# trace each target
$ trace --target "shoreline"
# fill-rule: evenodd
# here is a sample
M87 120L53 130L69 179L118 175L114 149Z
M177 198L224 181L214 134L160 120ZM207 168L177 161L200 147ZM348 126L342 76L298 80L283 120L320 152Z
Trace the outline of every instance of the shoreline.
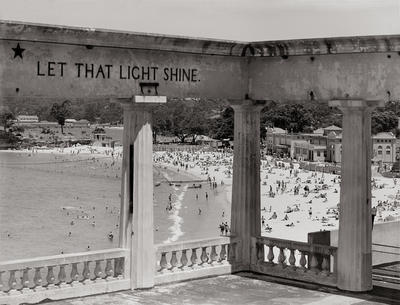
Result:
M34 152L27 150L0 151L6 162L0 161L4 175L0 175L0 200L3 208L2 217L3 228L0 232L0 241L13 244L6 252L12 254L14 247L20 254L18 240L23 240L32 247L30 240L55 238L73 248L75 238L68 238L68 230L72 230L73 237L87 231L78 249L83 252L88 244L95 250L94 242L99 242L99 249L104 248L115 247L118 234L117 217L120 204L121 155L119 149L114 150L107 148L94 149L87 147L79 146L61 150L39 150ZM191 152L153 152L154 214L155 243L174 242L220 236L218 225L224 221L230 226L232 187L232 154L220 152ZM290 172L290 164L275 161L271 156L261 162L260 175L261 214L264 220L262 235L272 237L306 242L308 232L338 230L337 205L340 200L340 180L338 175L294 169ZM373 206L380 206L374 223L400 220L400 182L396 184L397 180L381 177L374 177L371 202ZM89 217L96 217L96 226L91 226L89 220L81 221L70 227L71 216L59 210L66 206L80 207ZM111 230L114 234L114 241L110 242L105 238ZM167 212L166 207L169 203L169 194L174 210ZM104 210L105 205L116 210L112 215ZM51 253L56 254L60 251L54 246ZM306 194L303 189L306 185L311 190ZM191 188L191 184L201 185L201 188ZM9 230L13 240L6 239ZM18 165L11 165L13 160L18 161ZM172 181L179 185L168 185ZM46 230L36 236L33 232L40 232ZM25 233L26 227L33 228ZM312 208L312 216L308 214ZM17 209L24 213L16 213ZM299 191L294 193L296 186ZM160 180L165 180L157 186ZM165 177L164 171L169 177Z

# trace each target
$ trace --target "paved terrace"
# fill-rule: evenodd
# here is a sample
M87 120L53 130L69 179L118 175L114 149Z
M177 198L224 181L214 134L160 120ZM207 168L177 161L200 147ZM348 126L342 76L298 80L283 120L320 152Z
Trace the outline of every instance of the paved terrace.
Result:
M307 284L300 287L298 283L278 282L274 278L247 273L240 273L240 275L226 275L158 286L148 290L125 291L52 302L45 302L41 304L62 305L122 305L127 304L132 305L139 304L143 305L170 304L242 304L278 304L282 305L309 304L320 304L345 305L356 304L360 305L375 304L400 304L400 292L383 292L384 297L364 293L360 294L351 294L341 292L332 288L324 288L320 286Z

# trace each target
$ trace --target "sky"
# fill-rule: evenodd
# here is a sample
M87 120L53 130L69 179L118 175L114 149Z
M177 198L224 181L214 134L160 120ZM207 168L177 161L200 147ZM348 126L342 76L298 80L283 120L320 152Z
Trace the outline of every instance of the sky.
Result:
M257 41L310 38L400 34L400 0L0 0L0 20L8 20L117 30L172 35L243 41Z

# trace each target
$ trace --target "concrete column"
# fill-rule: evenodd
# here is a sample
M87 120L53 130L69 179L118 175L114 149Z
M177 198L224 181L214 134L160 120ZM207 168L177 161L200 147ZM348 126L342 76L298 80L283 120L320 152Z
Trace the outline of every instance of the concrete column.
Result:
M152 156L152 146L151 107L162 102L166 102L166 97L150 96L136 96L132 99L118 99L123 104L124 112L124 124L123 147L121 198L120 227L119 246L131 249L131 254L130 261L126 262L125 267L125 275L131 278L131 289L153 287L154 283L155 261L153 227L153 179Z
M371 127L371 112L373 108L383 104L377 101L355 100L335 100L329 102L329 106L338 106L343 111L343 123L341 169L341 182L339 228L338 256L337 266L338 276L337 285L339 289L358 292L372 290L372 264L371 249L372 237L371 214L371 160L372 150Z
M240 237L242 241L241 250L239 254L241 261L241 269L249 271L251 259L251 236L261 236L260 185L260 111L265 105L265 101L242 100L230 103L234 111L234 146L233 169L232 201L231 210L231 231L233 235Z

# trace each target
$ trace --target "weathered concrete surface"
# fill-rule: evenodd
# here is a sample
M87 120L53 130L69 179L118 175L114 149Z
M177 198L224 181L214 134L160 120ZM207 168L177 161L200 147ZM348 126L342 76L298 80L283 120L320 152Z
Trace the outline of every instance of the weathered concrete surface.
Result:
M256 275L242 274L246 276L231 275L216 277L160 286L154 288L150 290L138 291L128 291L68 300L53 302L47 304L60 305L99 305L106 304L110 305L139 304L143 305L170 304L239 304L275 304L279 305L314 304L346 305L355 304L359 305L376 304L394 304L396 303L384 299L365 294L351 295L347 295L318 291L270 282L257 279Z
M240 256L241 263L243 270L250 270L251 250L251 236L261 236L261 230L260 225L256 220L261 218L260 191L260 115L261 109L265 106L265 102L258 102L247 100L230 104L234 110L234 142L233 174L232 191L231 220L231 233L241 239Z
M0 21L0 98L8 100L26 98L77 98L84 99L116 97L129 97L140 94L139 82L159 82L158 94L170 97L190 97L244 99L247 93L250 99L285 101L329 100L336 98L355 98L387 100L400 98L400 86L397 81L400 77L400 35L257 42L253 43L155 35L92 29L29 24ZM22 54L13 53L19 42ZM180 75L170 77L175 72Z
M312 99L325 101L338 98L359 98L371 100L381 100L385 101L391 98L392 100L400 98L400 86L398 80L400 76L400 55L396 52L386 52L382 53L361 53L303 56L290 56L286 59L278 57L263 57L251 58L249 69L250 98L272 100L279 102L308 101Z
M135 95L148 94L141 91L140 82L159 83L157 95L172 97L194 97L199 96L220 98L221 97L237 99L243 98L247 89L247 64L243 57L214 56L164 51L108 47L98 47L88 48L84 43L80 45L24 41L17 34L14 40L2 40L0 35L0 98L8 99L30 97L63 98L88 98L103 97L127 98ZM21 56L15 57L14 49L19 46L23 50ZM49 38L54 34L50 33Z
M393 232L400 232L400 221L393 221L391 222L375 223L373 227L372 234L372 265L374 266L380 264L392 262L400 260L400 234L393 234ZM330 245L334 246L338 246L338 236L339 238L338 230L331 230L330 233Z

